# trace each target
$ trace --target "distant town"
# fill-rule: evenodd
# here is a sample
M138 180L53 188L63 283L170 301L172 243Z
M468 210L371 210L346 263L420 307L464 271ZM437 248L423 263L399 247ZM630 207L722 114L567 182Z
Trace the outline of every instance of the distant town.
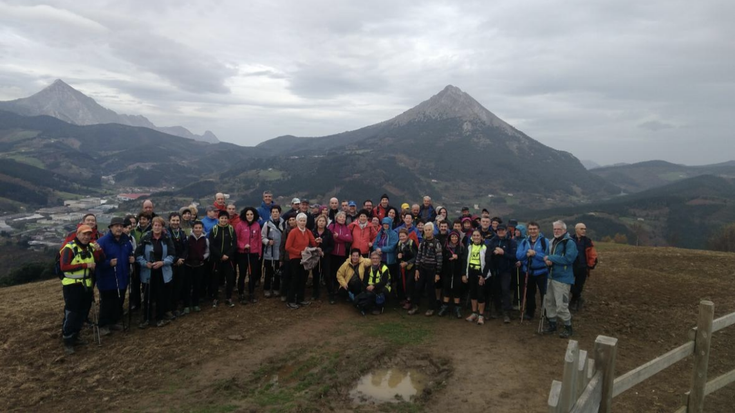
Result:
M27 239L31 249L41 251L48 247L58 247L61 241L69 231L73 230L85 214L92 213L96 215L100 230L104 232L106 226L121 203L134 200L151 195L151 193L164 190L164 188L123 188L124 192L114 195L65 200L62 205L42 208L32 211L0 215L0 234L17 238Z

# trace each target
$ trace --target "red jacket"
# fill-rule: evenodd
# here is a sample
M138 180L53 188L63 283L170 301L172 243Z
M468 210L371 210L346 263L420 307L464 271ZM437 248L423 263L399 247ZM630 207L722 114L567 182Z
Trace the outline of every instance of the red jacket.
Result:
M373 242L377 234L376 228L368 221L364 229L359 227L359 221L353 221L348 227L350 230L353 239L352 248L356 248L360 250L363 255L368 253Z
M235 228L235 232L237 237L237 249L238 253L251 253L261 255L262 249L261 229L259 223L256 221L249 225L244 221L240 221ZM249 250L245 252L245 245L249 245Z
M287 253L290 259L300 259L302 251L308 247L316 247L315 239L311 231L307 227L303 232L297 227L292 229L289 232L285 247Z

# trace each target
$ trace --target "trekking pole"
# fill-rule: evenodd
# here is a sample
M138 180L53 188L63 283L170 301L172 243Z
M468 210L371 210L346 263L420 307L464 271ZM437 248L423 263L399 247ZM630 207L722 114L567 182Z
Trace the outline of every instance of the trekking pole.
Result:
M516 282L517 292L516 290L517 296L517 306L520 308L521 303L522 299L520 295L520 268L516 266Z
M146 318L143 322L148 322L150 325L151 319L151 311L152 281L152 268L150 272L149 270L149 281L147 284L147 289L146 289L148 297L147 298L147 307L145 312L145 316Z
M116 284L116 286L118 298L119 299L121 298L119 286L119 280L117 274L117 266L114 266L113 268Z
M93 328L95 339L97 342L98 346L101 346L101 338L99 324L99 302L96 297L93 288L93 312L94 310L93 316L94 320L93 324Z
M532 260L530 256L527 262L527 269L525 275L524 288L523 292L521 308L520 313L520 319L521 325L523 322L523 317L527 303L527 295L529 276ZM535 294L534 299L535 301Z
M134 265L129 263L129 267L128 298L128 324L125 330L127 332L131 328L132 324L132 288Z
M543 308L542 315L540 319L539 330L539 334L543 334L543 329L546 317L546 312L545 303L543 303L545 300L545 295L549 293L548 288L545 294L544 293L544 298L542 301ZM553 267L549 267L549 278L547 279L551 280L552 279ZM547 284L548 286L548 282L547 280Z

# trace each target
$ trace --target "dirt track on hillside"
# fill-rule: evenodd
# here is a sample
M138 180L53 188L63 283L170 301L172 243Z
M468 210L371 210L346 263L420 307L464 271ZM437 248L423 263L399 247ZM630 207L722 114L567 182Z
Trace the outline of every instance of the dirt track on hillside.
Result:
M0 385L0 410L5 411L327 411L451 411L544 412L552 379L561 379L565 339L535 336L536 322L505 325L499 320L490 320L482 328L457 319L405 315L403 311L392 309L380 316L362 317L344 302L331 307L325 301L294 311L286 309L280 301L266 300L243 307L210 309L184 317L165 327L119 333L103 338L102 347L88 344L71 357L63 355L59 331L63 304L58 281L0 289L0 370L4 379ZM735 311L735 254L603 245L601 263L587 286L587 307L574 317L575 335L582 349L591 350L598 333L619 338L617 376L682 344L695 321L699 299L710 299L716 304L716 316ZM373 368L399 365L423 371L431 380L415 404L354 405L348 394L358 378ZM614 411L670 412L678 407L691 379L691 360L684 361L614 399ZM735 326L714 335L709 378L735 368ZM706 397L706 411L730 412L735 395L735 386L730 386Z

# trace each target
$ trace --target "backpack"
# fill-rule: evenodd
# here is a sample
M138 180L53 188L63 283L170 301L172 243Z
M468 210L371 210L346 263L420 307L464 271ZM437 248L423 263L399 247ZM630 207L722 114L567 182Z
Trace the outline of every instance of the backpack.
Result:
M216 238L219 226L220 225L215 225L211 230L214 238L215 236ZM234 230L232 226L228 224L228 228L230 235L231 238L234 239Z

